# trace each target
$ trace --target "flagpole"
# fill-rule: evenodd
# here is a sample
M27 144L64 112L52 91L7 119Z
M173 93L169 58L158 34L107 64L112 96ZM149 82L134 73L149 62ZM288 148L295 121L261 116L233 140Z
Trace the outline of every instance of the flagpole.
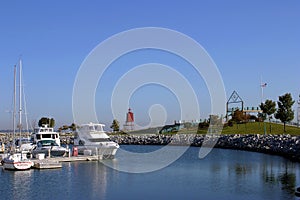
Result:
M261 91L261 102L263 105L263 89L266 85L266 83L263 84L262 79L262 75L261 77L261 85L260 83ZM266 135L266 127L265 120L263 121L264 125L264 135Z

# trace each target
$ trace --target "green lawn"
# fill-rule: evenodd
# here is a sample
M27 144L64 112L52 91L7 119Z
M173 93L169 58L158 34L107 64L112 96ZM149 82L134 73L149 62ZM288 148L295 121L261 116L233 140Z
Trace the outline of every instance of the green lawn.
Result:
M264 134L264 123L262 122L249 122L251 123L239 124L235 124L231 127L224 127L222 133L223 134ZM286 126L286 132L284 133L283 126L282 124L267 123L266 121L265 126L267 135L268 134L284 134L296 135L300 135L300 128L293 126ZM200 133L206 134L207 130L201 130ZM271 132L270 129L270 124L271 126Z
M235 124L231 127L228 126L223 128L222 133L223 134L264 134L264 123L262 122L248 122L250 123L242 124ZM300 128L294 126L290 126L286 125L286 131L284 134L283 125L281 124L267 123L266 121L265 126L266 130L266 134L272 134L276 135L281 134L300 135ZM197 127L192 127L194 128L180 130L178 133L181 134L193 134L197 132ZM155 129L155 132L151 129L146 129L148 130L136 131L130 133L145 134L156 134L159 129ZM203 128L205 129L202 129L197 133L202 134L207 134L207 128ZM271 126L271 133L270 130L270 124ZM168 133L171 134L177 134L175 133Z

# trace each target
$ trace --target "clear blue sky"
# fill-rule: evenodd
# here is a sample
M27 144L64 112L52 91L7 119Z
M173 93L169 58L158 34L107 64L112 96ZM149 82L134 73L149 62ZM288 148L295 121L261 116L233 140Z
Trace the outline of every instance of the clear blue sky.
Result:
M223 79L227 95L236 90L245 101L246 106L257 106L260 102L260 76L268 85L264 91L264 97L275 100L281 95L287 92L291 93L294 99L298 99L300 92L300 1L279 1L275 0L263 1L256 0L252 1L177 1L135 1L1 1L0 6L0 129L11 128L11 116L7 111L12 109L13 65L17 63L21 54L24 68L24 81L29 121L36 120L43 116L50 116L55 118L58 126L72 123L72 96L74 80L81 64L90 51L110 36L129 29L143 27L162 27L172 29L186 34L202 45L210 55L218 67ZM156 85L142 87L135 93L130 101L130 105L135 113L137 122L142 125L149 123L148 110L153 104L163 104L169 113L167 123L179 118L178 112L171 113L178 104L175 97L168 90ZM110 112L110 93L115 83L121 75L120 68L112 66L108 74L98 86L96 98L96 106L98 118L109 127L113 118ZM153 51L144 51L124 59L119 60L114 65L125 66L127 70L145 62L162 62L176 68L176 58ZM201 81L193 78L192 71L186 71L187 75L195 89L199 83L199 89L196 93L201 103L201 117L206 117L209 113L205 106L209 99ZM294 108L296 112L296 103Z

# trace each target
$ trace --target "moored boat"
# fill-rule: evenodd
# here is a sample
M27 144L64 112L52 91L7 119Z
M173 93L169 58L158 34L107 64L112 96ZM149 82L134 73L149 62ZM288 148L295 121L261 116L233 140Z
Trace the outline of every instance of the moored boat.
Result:
M1 161L2 164L4 169L11 170L25 170L29 169L33 166L33 162L27 158L27 154L22 152L17 152L16 149L16 145L14 141L13 144L11 152L7 154L5 158ZM13 105L14 103L13 110L13 137L15 140L15 129L16 121L15 123L16 113L16 65L14 68L14 92ZM19 105L20 107L19 114L19 128L21 134L21 114L22 108L21 104L22 100L21 83L21 74L22 68L21 59L20 62L20 89L19 95L20 99Z
M27 159L27 157L26 153L11 153L1 161L4 169L11 170L26 170L30 169L33 165L33 163L31 160Z
M34 131L31 136L31 141L32 139L33 144L37 144L40 141L47 140L51 140L56 141L54 142L60 146L60 136L58 132L55 132L53 128L48 126L47 124L43 124L42 126L34 129Z
M68 152L66 148L59 146L55 141L50 139L51 140L44 140L38 141L36 145L32 151L31 152L34 157L37 157L38 154L45 154L46 156L50 156L48 155L55 157L59 156L63 156Z
M59 133L54 131L53 127L48 127L48 125L42 125L42 127L35 128L33 133L32 134L31 139L34 146L31 151L31 152L35 158L37 154L45 153L44 154L48 157L50 152L50 156L64 156L68 150L67 148L61 146L60 143L60 137Z
M84 154L84 152L97 155L102 157L103 158L114 158L115 155L119 147L117 143L110 140L109 136L105 133L104 129L103 129L105 125L104 124L91 123L87 124L81 124L75 134L74 140L74 144L78 149L78 153L80 154Z

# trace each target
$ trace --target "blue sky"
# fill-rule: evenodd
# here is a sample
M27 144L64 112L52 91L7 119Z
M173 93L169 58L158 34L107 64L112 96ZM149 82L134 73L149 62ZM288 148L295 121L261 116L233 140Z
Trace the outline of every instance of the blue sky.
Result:
M72 123L72 98L73 86L76 76L81 64L89 53L101 42L113 35L133 28L150 27L161 27L175 30L187 35L202 45L217 65L223 80L228 97L235 89L245 101L246 106L257 106L260 102L260 78L269 85L264 89L264 97L277 101L279 95L290 92L295 100L300 93L300 1L296 0L292 1L234 1L227 1L160 1L11 1L4 1L0 3L0 129L11 128L11 116L7 111L12 109L13 66L22 56L24 71L24 83L29 121L36 120L43 116L50 116L55 118L58 126ZM143 51L133 53L121 58L112 64L107 73L99 83L96 95L96 108L98 119L110 127L113 117L110 110L110 103L111 91L117 81L126 71L140 64L152 62L164 63L175 68L187 76L194 88L200 104L201 119L208 115L209 95L202 79L194 75L193 71L184 61L167 54L154 51ZM148 108L154 104L164 105L168 113L167 124L179 118L178 109L178 102L173 93L158 85L147 85L136 91L130 100L130 105L135 113L137 123L144 125L149 124ZM177 65L186 66L183 71ZM296 112L296 103L294 108Z

